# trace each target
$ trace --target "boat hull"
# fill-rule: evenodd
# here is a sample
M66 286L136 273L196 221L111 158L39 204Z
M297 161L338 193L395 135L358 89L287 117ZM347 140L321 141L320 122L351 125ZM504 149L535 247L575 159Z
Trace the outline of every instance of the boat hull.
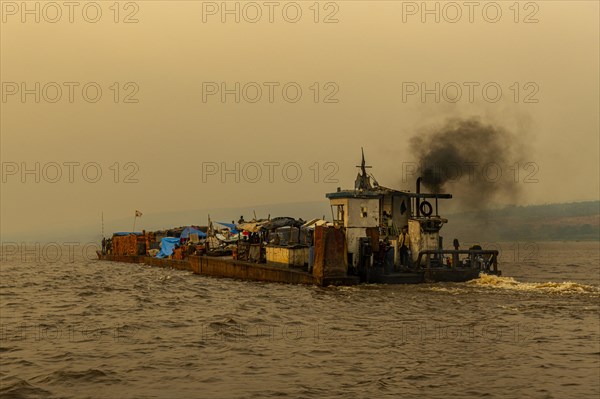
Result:
M98 260L142 264L157 267L191 271L195 274L207 276L231 278L243 280L326 286L334 285L339 286L357 285L360 281L357 276L344 276L328 277L320 279L305 271L298 269L259 264L235 260L230 257L193 256L185 260L162 259L146 256L120 255L105 255L97 251ZM471 280L479 277L479 270L473 269L436 269L432 268L427 270L384 274L381 270L374 269L364 277L363 282L381 284L413 284L444 281L461 282Z

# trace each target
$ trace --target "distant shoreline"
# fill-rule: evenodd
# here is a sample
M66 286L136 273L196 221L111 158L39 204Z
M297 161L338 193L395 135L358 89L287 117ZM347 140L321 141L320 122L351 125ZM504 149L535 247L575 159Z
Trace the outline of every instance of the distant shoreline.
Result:
M457 238L463 241L507 241L546 241L550 242L563 241L582 241L591 242L600 241L600 201L583 201L579 202L521 206L508 206L499 209L443 214L450 222L441 229L441 235L447 239ZM230 220L232 214L236 217L254 212L263 217L288 216L308 218L313 217L330 216L330 211L323 200L302 202L261 205L247 205L238 208L206 209L197 209L188 211L151 213L144 215L139 228L148 230L164 228L175 225L203 224L204 215L210 214L216 219ZM93 226L80 226L76 228L47 230L38 229L34 231L8 234L3 230L2 243L13 242L96 242L101 240L100 223ZM105 220L104 231L107 238L112 232L127 229L131 222L131 219Z

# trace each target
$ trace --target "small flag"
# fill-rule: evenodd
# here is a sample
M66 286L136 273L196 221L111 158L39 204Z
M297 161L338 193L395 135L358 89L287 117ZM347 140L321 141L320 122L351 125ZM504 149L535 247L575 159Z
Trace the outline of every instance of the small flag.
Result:
M407 208L405 204L404 199L401 204L400 209L401 214L404 214L407 210Z
M142 212L141 212L137 210L135 212L135 217L140 217L142 216Z

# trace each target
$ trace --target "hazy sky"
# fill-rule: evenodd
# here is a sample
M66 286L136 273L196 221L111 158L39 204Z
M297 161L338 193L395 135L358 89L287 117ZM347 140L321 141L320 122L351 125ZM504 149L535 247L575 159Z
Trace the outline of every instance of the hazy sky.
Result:
M409 137L453 117L475 117L504 128L519 137L519 146L527 150L525 158L515 159L523 195L509 202L535 204L599 199L599 7L596 1L553 1L521 2L516 8L513 1L476 2L471 10L464 3L428 2L429 15L420 2L384 1L290 2L228 2L225 14L221 2L183 1L151 1L121 2L116 8L113 1L76 2L72 9L62 3L28 2L29 14L22 9L22 2L1 2L1 154L2 160L1 231L4 236L40 228L68 228L97 223L102 210L106 219L127 218L137 209L147 215L160 212L228 206L325 200L324 194L339 186L352 188L362 145L373 173L382 185L413 189L413 179L403 179L403 170L415 160L408 148ZM513 165L501 165L503 176L516 173ZM232 171L221 177L223 167ZM22 176L24 167L33 171ZM431 90L423 98L421 89Z

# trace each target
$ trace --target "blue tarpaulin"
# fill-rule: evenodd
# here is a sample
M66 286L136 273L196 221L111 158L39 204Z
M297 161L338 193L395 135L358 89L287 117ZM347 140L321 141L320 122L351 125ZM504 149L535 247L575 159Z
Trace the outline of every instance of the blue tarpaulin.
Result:
M232 234L237 234L238 232L235 225L231 223L217 222L214 223L224 226L230 230Z
M173 254L173 250L176 244L179 245L180 241L180 239L179 238L171 237L166 237L161 239L161 250L157 253L156 257L159 258L165 258Z
M180 237L185 239L189 238L190 234L197 234L199 238L202 238L206 237L206 233L202 232L202 231L190 226L191 227L186 227L182 232Z

